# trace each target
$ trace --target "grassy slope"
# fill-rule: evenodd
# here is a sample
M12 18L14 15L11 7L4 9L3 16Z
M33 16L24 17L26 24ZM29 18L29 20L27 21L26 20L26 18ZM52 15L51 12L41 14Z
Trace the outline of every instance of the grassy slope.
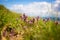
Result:
M44 22L43 19L40 19L37 23L34 23L34 24L29 24L20 19L20 16L21 14L17 14L13 12L10 12L8 9L5 8L4 6L0 5L0 33L3 30L3 28L8 26L8 27L14 28L16 32L21 33L21 34L19 34L20 36L19 38L22 38L22 40L60 40L60 24L56 25L54 22L54 21L50 20L48 22ZM17 20L18 17L18 20ZM21 36L22 36L22 37ZM20 39L19 40L20 40Z

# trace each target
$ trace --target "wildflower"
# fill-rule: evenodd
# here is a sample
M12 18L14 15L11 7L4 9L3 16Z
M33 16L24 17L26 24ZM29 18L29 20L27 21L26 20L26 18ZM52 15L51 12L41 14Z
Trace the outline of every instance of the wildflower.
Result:
M17 33L13 33L13 32L9 34L10 38L12 36L17 36L19 34Z
M47 19L43 19L44 22L47 22Z
M6 30L8 33L9 31L9 36L13 36L15 34L15 30L12 28L7 27Z
M36 17L37 21L39 20L39 16Z
M58 21L55 21L56 26L58 23Z
M31 21L30 19L29 24L33 24L32 19Z
M60 21L58 21L58 24L60 24Z
M20 16L21 19L24 17Z
M45 19L42 20L45 21Z
M35 18L33 18L32 20L33 24L35 22Z
M25 22L27 20L27 16L24 14L23 14L22 18Z
M24 19L25 22L27 20L27 16L25 16Z
M27 19L27 16L25 16L25 19Z
M8 26L3 32L3 36L6 37L8 32L10 32L11 28L10 30Z
M51 20L49 19L51 18L47 18L47 21Z
M24 21L28 23L30 21L28 20Z
M20 17L21 19L26 22L27 18L28 17L24 14L21 16Z
M16 31L13 36L17 36L18 34Z
M32 19L28 21L30 23L28 24L33 24L35 22L35 18Z
M8 31L4 30L3 35L5 38L7 36L7 32Z
M16 36L18 33L14 31L16 30L12 29L9 35L10 36Z
M26 16L24 12L23 17L25 17Z

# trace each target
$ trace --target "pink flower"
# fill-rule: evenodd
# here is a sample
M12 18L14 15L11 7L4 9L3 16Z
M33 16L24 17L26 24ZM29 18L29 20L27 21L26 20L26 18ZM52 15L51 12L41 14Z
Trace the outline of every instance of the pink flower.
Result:
M47 18L47 21L51 20L49 19L51 18Z
M23 17L25 17L26 16L24 12Z
M21 17L22 20L25 21L27 20L27 17L24 13Z
M8 31L4 30L3 35L5 38L7 36L7 32Z
M28 23L30 21L28 20L24 21Z
M33 18L32 20L33 24L35 22L35 18Z
M15 32L15 29L12 29L9 35L10 36L15 36L19 33Z
M55 21L56 26L58 23L58 21Z
M22 18L22 16L19 17Z
M33 24L32 19L31 21L30 19L29 24Z
M47 19L43 19L44 22L47 22Z
M39 20L39 16L36 17L37 21Z
M45 19L42 20L45 21Z

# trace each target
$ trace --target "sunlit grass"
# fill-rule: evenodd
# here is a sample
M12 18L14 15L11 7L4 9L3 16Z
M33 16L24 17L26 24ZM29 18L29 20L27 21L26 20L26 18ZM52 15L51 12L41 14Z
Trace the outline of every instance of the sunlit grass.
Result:
M6 9L0 10L0 36L1 36L2 40L60 40L60 23L56 22L50 19L50 20L43 20L43 18L40 18L37 20L37 18L29 17L28 16L26 17L25 13L24 15L21 15L21 14L16 14L15 12L11 12ZM5 14L3 15L3 14ZM25 16L24 16L25 15ZM22 16L22 17L21 17ZM28 20L28 21L27 21Z

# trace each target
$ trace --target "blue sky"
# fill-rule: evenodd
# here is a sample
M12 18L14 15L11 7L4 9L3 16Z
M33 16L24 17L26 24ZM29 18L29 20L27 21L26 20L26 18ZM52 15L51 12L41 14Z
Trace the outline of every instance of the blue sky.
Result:
M0 4L2 4L7 7L6 8L10 9L11 11L18 12L18 13L26 13L28 16L41 16L41 17L55 16L56 14L55 13L53 14L51 12L53 10L54 12L56 12L56 11L60 11L60 0L0 0ZM52 5L53 9L51 8L51 4L53 4L53 6ZM58 14L60 16L60 13ZM54 3L54 4L53 3ZM56 3L56 4L55 3ZM57 10L56 9L57 9ZM55 10L56 10L56 11Z
M27 4L33 2L43 2L43 1L51 3L55 1L56 0L0 0L0 4L2 4L6 6L9 6L13 4Z

